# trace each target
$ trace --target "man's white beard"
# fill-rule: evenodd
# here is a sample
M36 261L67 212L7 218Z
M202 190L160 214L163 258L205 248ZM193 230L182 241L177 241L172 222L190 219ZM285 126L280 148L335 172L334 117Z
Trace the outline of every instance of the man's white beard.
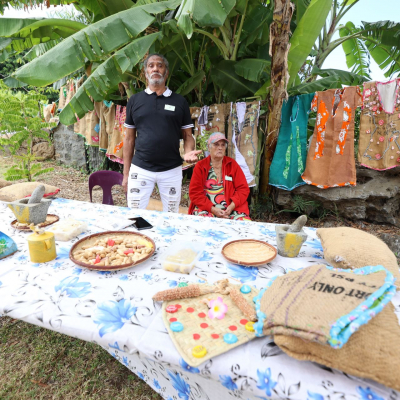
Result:
M165 74L164 76L160 74L156 73L151 74L153 75L160 76L160 78L156 79L150 77L146 72L146 77L149 83L149 84L154 85L162 85L164 83L165 79Z

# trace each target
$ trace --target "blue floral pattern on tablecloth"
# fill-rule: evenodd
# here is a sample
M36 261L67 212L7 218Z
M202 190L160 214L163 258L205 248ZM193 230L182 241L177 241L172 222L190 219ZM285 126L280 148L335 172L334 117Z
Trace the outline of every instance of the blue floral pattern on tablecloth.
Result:
M165 328L161 313L161 304L153 302L152 297L158 291L177 287L181 283L212 283L223 278L238 284L244 283L262 289L277 276L315 264L325 264L322 247L313 228L304 228L308 236L297 259L289 259L278 256L270 263L259 267L246 267L229 263L221 256L221 249L228 241L251 238L265 241L276 247L275 225L265 223L230 221L156 212L80 202L56 198L51 205L48 213L58 215L61 220L72 217L86 222L116 218L141 216L152 224L153 228L142 232L154 240L157 246L156 253L148 260L127 270L107 272L91 271L76 265L69 258L69 252L74 243L86 235L102 231L90 222L88 231L69 242L57 242L57 259L43 264L30 263L25 233L13 230L9 224L16 218L5 205L0 203L0 219L3 229L16 243L19 250L13 255L1 261L0 276L0 313L18 319L98 344L167 400L212 400L229 399L246 400L275 399L306 400L400 400L400 394L371 381L355 380L337 371L308 362L291 359L276 346L271 337L261 337L195 367L188 365L177 352ZM162 270L160 258L169 247L180 241L202 242L206 248L194 269L187 275ZM400 312L400 295L393 300L397 312ZM134 227L127 227L126 231L135 231Z

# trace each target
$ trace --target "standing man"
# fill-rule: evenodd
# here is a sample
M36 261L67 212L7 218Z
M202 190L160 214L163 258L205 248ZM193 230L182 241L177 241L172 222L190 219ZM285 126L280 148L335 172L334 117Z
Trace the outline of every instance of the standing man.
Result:
M144 61L145 73L148 85L145 90L132 96L128 102L126 112L126 120L124 125L127 129L123 147L124 175L122 186L127 193L128 207L145 209L147 206L156 182L160 193L164 212L178 212L181 196L182 174L182 159L179 152L180 140L183 136L185 153L184 162L197 162L197 156L201 151L194 151L195 143L192 134L193 126L188 103L181 95L174 93L165 85L169 72L167 59L162 55L155 53L149 55Z

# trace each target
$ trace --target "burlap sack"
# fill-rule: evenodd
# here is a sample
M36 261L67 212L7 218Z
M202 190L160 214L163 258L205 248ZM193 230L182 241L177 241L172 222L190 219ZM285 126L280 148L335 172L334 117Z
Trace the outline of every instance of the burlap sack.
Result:
M98 116L100 121L99 132L99 146L101 150L106 151L108 147L109 135L111 136L113 131L115 120L115 108L114 104L107 105L103 102L95 102L94 104L96 112Z
M63 86L60 88L59 101L58 108L61 109L63 109L65 106L66 99L67 93L67 86Z
M228 155L236 160L242 168L250 187L255 185L255 175L258 153L258 128L260 104L258 100L253 102L245 103L245 111L243 117L238 114L237 110L239 103L232 103L232 106L228 123Z
M87 144L93 146L99 146L99 132L98 134L100 120L95 110L91 111L90 111L85 115L86 123L86 129L85 133L86 141Z
M83 137L84 137L86 141L86 119L87 121L86 115L79 119L78 119L76 123L74 125L74 132Z
M64 107L70 102L72 98L75 94L76 93L75 86L73 79L72 79L68 81L66 86L67 92Z
M14 182L11 182L4 180L0 178L0 189L4 187L6 187L14 184L12 183Z
M324 259L337 268L358 268L369 265L381 265L391 272L396 279L395 285L400 288L400 275L399 268L396 257L386 244L377 237L357 229L346 227L339 227L335 228L321 228L317 230L317 234L321 241L324 253Z
M386 306L382 312L375 317L367 324L363 326L351 337L346 345L340 349L336 349L316 343L303 340L295 336L275 335L273 340L288 355L297 359L311 361L363 378L371 379L396 390L400 390L400 326L393 307L391 303Z
M303 339L329 345L335 348L341 348L358 328L369 321L376 314L380 312L393 296L396 288L392 284L393 276L382 267L366 267L356 270L333 269L324 265L316 265L278 277L266 290L261 299L260 309L265 315L264 321L260 318L255 328L257 332L262 322L264 335L279 334L297 336ZM380 298L380 302L376 303L376 298Z
M49 122L50 120L54 115L54 114L56 107L55 103L51 103L53 104L49 104L45 106L44 105L43 114L44 118L46 122Z
M207 121L206 125L200 125L198 118L200 116L201 108L191 115L195 117L195 126L194 130L196 138L200 135L205 131L214 133L215 132L220 132L225 134L225 129L226 121L229 115L230 109L230 104L214 104L210 106L209 105L206 120Z
M0 191L0 200L5 201L13 201L27 197L31 196L32 193L37 186L41 185L45 185L45 192L44 197L47 197L55 195L61 190L54 186L53 186L38 182L25 182L23 183L17 183L9 186L3 187Z
M125 135L125 129L123 125L125 121L126 117L126 107L121 106L117 104L116 109L114 127L113 132L109 140L108 146L106 154L111 160L121 163L123 163L123 143Z

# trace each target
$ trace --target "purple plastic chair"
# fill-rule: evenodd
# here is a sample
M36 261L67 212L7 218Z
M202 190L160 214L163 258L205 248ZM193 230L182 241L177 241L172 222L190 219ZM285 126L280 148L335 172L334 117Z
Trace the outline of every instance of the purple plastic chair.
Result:
M105 170L97 171L91 174L89 178L89 186L90 202L92 202L92 191L93 187L98 185L102 188L103 192L103 197L102 204L114 205L111 190L114 185L122 185L123 176L120 172Z

